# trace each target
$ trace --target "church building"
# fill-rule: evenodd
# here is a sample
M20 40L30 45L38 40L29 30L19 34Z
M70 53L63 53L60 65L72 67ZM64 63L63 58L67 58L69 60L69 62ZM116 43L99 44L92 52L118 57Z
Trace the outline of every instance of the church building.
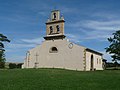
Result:
M52 13L51 14L50 19L47 20L46 25L46 36L43 38L45 39L43 43L40 45L39 45L32 49L27 52L25 62L24 60L23 68L59 68L73 70L85 71L96 70L103 70L102 63L103 58L103 54L94 50L81 46L71 42L66 39L66 37L64 33L64 25L65 21L63 17L64 16L60 16L60 11L58 10L54 10L50 12Z

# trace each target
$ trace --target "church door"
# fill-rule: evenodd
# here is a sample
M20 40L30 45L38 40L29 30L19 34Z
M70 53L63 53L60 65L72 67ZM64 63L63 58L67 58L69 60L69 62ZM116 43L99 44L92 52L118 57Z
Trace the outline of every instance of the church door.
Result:
M90 70L94 70L94 58L92 54L91 56L91 65Z

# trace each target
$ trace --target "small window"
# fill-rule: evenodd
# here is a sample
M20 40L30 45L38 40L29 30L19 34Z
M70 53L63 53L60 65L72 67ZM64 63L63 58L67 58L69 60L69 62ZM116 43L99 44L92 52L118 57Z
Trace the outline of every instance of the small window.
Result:
M97 65L98 63L98 57L97 59Z
M60 28L58 24L56 27L57 29L57 33L61 32L60 31Z
M57 53L58 51L59 50L55 47L50 48L50 51L48 52L53 53Z
M54 33L53 32L53 28L54 27L50 26L50 34Z
M99 64L101 64L101 59L99 59Z

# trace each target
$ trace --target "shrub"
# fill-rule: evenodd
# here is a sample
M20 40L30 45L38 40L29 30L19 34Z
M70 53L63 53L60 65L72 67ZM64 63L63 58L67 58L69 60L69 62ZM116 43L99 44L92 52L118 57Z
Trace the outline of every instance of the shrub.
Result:
M15 63L10 63L9 65L9 69L13 69L17 67Z

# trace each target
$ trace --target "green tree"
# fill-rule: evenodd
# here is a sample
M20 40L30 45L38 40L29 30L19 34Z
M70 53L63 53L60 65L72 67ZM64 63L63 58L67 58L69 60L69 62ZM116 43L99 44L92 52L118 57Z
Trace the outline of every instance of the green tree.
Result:
M4 51L5 52L3 41L4 42L10 42L10 41L7 37L2 34L0 34L0 68L4 68L5 60L6 60L5 57Z
M105 47L106 51L106 53L107 51L110 55L111 53L112 61L116 62L120 60L120 30L119 30L112 34L114 36L109 38L108 37L108 41L110 42L110 44L106 49Z

